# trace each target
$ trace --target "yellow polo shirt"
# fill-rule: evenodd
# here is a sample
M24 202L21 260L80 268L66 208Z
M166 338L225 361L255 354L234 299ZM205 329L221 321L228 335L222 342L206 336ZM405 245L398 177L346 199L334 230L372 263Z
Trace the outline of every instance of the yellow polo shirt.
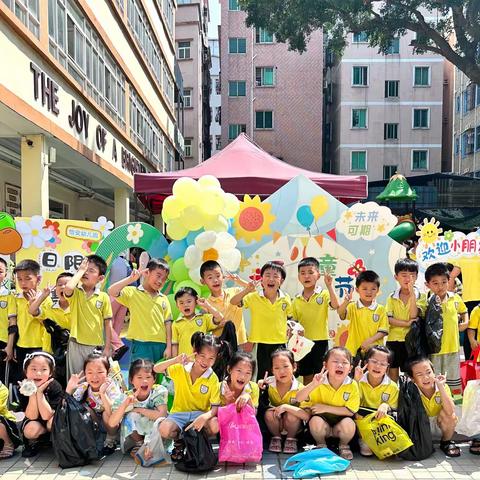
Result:
M19 334L19 338L17 342L17 346L24 348L42 348L44 344L43 342L45 330L42 322L46 317L44 311L45 308L51 305L52 301L50 297L47 297L39 309L39 316L34 317L28 312L29 308L29 302L24 297L23 293L19 293L15 296L17 315L17 323Z
M298 391L304 387L302 383L298 381L294 376L292 379L292 383L289 391L287 391L282 397L280 394L277 387L275 377L267 377L268 389L268 393L270 404L275 407L282 405L287 404L300 407L305 408L309 405L308 402L302 402L299 404L296 399Z
M386 375L384 377L382 381L378 386L374 387L369 383L367 374L364 374L358 383L360 394L360 406L369 408L376 409L383 403L387 403L392 410L397 408L398 404L399 390L398 385L394 382Z
M8 420L15 422L17 421L16 417L14 413L8 409L9 390L0 380L0 416Z
M459 321L458 315L467 312L467 308L459 295L447 291L447 293L441 304L443 323L443 330L441 346L441 350L436 355L460 352L459 351L460 347L459 340L459 331L458 327ZM425 298L418 302L417 304L423 316L425 315L429 299Z
M245 394L249 394L251 398L253 406L256 408L258 407L259 399L259 388L257 383L251 381L244 386L243 390L241 395ZM228 386L225 380L221 382L220 392L221 404L223 406L227 405L227 402L224 396L224 392L225 392Z
M208 298L208 302L224 316L225 321L232 321L235 326L238 345L241 345L247 342L247 337L245 323L243 317L243 313L242 308L231 304L230 302L231 298L243 289L234 286L233 288L227 288L223 290L223 296L217 297L210 295ZM223 327L218 327L213 331L214 335L219 336L223 333Z
M360 404L360 396L358 384L353 380L347 376L341 386L336 390L332 387L327 378L325 380L322 384L316 387L310 394L308 401L309 405L312 406L318 404L322 404L337 407L345 407L354 414L358 411Z
M179 364L170 365L167 370L168 377L172 379L174 385L175 393L172 407L170 413L197 411L208 412L212 407L220 405L220 384L218 378L210 367L207 371L192 384L190 373L193 366L193 362L185 365Z
M294 319L298 321L304 328L306 338L316 341L321 340L328 340L328 309L330 301L330 295L327 289L316 289L308 300L301 294L297 295L293 300L292 305Z
M472 311L469 317L469 327L467 328L471 329L476 330L475 338L478 340L479 338L478 333L480 321L480 305L477 305ZM480 354L477 360L478 362L480 359Z
M84 345L101 346L105 345L104 332L104 321L112 319L112 310L109 296L98 288L94 292L88 299L85 292L80 285L79 287L75 288L71 296L66 298L70 305L71 327L71 336L79 343Z
M480 283L480 256L476 255L476 256L461 258L457 260L452 260L451 263L461 269L462 277L462 283L463 287L462 292L462 297L464 302L475 301L480 301L480 292L478 286Z
M356 355L357 352L364 340L373 336L378 332L382 332L388 334L389 329L385 307L374 302L368 307L364 306L360 300L348 303L346 317L349 321L347 341L345 347L350 351L352 355ZM384 340L382 337L373 344L384 345Z
M160 292L153 296L145 290L143 286L126 286L122 290L116 300L130 310L130 320L127 334L127 338L139 341L166 343L166 331L165 324L172 321L172 316L170 304L167 297Z
M265 297L263 293L253 292L246 295L243 300L242 304L244 308L249 308L251 313L250 330L248 337L249 342L267 344L282 344L286 342L287 330L287 319L292 318L293 315L290 297L279 290L277 298L273 304Z
M196 332L201 332L205 333L213 331L217 326L213 321L213 315L209 314L197 314L191 319L187 319L184 317L179 317L172 325L172 344L178 345L178 354L184 353L187 354L191 354L193 350L191 342L192 335Z
M431 398L426 397L419 389L419 392L421 397L422 403L428 416L431 417L435 417L439 414L442 409L442 400L439 392L437 386L435 386L435 391ZM445 389L448 395L452 398L451 390L450 390L449 386L445 384Z
M17 315L15 296L12 294L8 288L4 286L0 286L0 341L7 343L8 341L8 328L10 319L11 319Z
M410 320L410 307L408 301L406 305L400 298L400 287L387 297L386 307L387 317L394 318L405 321ZM404 342L406 335L411 327L399 327L390 325L387 340L390 341L395 341ZM419 291L415 288L416 302L420 301L422 296Z

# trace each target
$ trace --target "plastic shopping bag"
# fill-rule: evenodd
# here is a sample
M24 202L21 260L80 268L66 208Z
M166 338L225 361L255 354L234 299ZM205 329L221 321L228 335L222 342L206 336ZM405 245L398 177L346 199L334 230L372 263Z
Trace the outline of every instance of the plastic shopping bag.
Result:
M480 380L480 364L479 359L480 351L480 347L479 347L472 352L469 360L462 361L460 364L461 377L462 383L462 389L465 390L468 382L472 380Z
M121 368L119 362L111 359L109 359L109 366L110 364L109 372L108 376L112 379L122 392L126 391L128 390L124 380Z
M361 419L355 420L360 436L372 451L379 459L383 459L401 452L412 446L413 444L407 433L390 417L386 416L380 419L375 418L376 413L372 413Z
M219 462L225 462L240 463L259 462L262 457L263 444L260 429L257 421L255 417L255 410L249 405L244 406L239 413L237 412L235 403L218 409L218 418L220 433Z
M457 425L456 429L457 433L465 435L469 437L480 435L480 380L472 380L468 382L463 394L462 413L461 419Z
M291 321L287 323L291 331L291 335L287 345L287 349L292 352L294 356L294 360L297 362L304 358L312 349L314 345L314 342L300 334L299 332L303 331L303 327L299 324Z
M164 420L164 417L160 417L155 422L152 428L152 432L145 437L143 445L140 448L135 455L135 461L143 467L148 467L161 464L171 463L170 455L166 451L167 449L161 436L160 437L159 428L160 422Z
M283 471L293 471L293 478L311 478L332 473L345 471L350 465L350 461L340 457L327 448L315 449L302 452L290 457L284 464Z

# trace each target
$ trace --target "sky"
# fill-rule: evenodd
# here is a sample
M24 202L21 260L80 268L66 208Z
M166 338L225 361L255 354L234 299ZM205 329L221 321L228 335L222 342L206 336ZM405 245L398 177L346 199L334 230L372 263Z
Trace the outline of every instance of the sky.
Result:
M208 37L211 39L218 38L218 26L221 20L221 11L220 4L219 0L209 0L209 7L210 21L208 27Z

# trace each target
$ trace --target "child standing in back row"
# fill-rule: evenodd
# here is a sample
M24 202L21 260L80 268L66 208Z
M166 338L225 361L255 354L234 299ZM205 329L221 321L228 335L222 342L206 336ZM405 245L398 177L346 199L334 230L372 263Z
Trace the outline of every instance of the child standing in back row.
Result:
M112 311L109 296L100 290L100 285L106 274L107 266L104 260L96 255L90 255L83 260L76 274L70 279L65 287L64 293L70 306L71 324L71 332L67 352L67 376L81 372L88 356L93 353L96 347L102 347L104 356L109 357L111 353L111 328Z
M261 273L261 279L262 293L257 292L255 283L251 282L240 292L231 298L231 304L251 309L251 319L250 330L248 335L249 349L253 348L253 344L257 344L257 380L261 378L269 371L271 362L271 354L279 348L284 347L287 340L287 320L293 317L290 297L282 292L280 288L286 277L286 271L282 263L271 261L262 266Z
M298 278L303 287L303 292L295 297L292 302L293 316L304 328L306 338L315 341L312 349L299 363L298 375L303 376L305 384L310 383L315 373L321 370L325 354L328 349L328 311L329 307L336 310L339 306L337 298L332 285L332 278L327 272L324 277L326 289L322 289L317 283L321 275L319 269L319 261L312 257L308 257L301 260L298 265Z
M239 278L236 274L225 277L220 264L212 259L203 263L200 268L201 283L207 286L212 294L206 300L223 315L225 322L232 321L235 326L238 346L241 346L247 342L246 332L242 309L230 303L231 298L241 290L237 287L229 288L223 288L224 279L229 278L244 288L248 283ZM223 327L219 327L212 332L218 337L223 333Z
M5 367L7 362L13 359L14 355L14 343L17 330L16 302L14 296L8 287L7 272L7 262L2 258L0 258L0 351L4 352L4 356L0 361L0 377L1 381L5 381Z
M390 378L396 382L398 381L400 368L404 368L405 363L407 360L407 353L405 345L405 338L412 324L418 317L417 302L420 298L420 293L415 286L415 282L418 274L418 263L408 258L404 258L397 261L394 268L395 272L395 278L400 287L396 290L388 297L386 305L387 314L390 327L387 340L387 347L391 350L393 357L390 368L389 373Z
M133 270L130 276L110 286L108 290L109 295L115 298L119 304L126 306L130 311L130 321L127 333L127 338L132 340L131 362L140 359L150 360L154 363L172 356L172 315L168 298L160 292L169 274L169 267L166 260L151 258L144 271ZM137 287L130 285L142 277L143 273L143 284Z
M431 355L431 360L435 371L439 372L446 373L447 383L453 393L461 393L460 365L459 348L460 350L459 336L459 332L466 330L468 326L468 311L463 301L458 295L448 291L449 278L449 274L446 263L436 263L428 267L425 272L425 277L426 285L437 299L441 306L443 323L443 332L441 340L441 348L438 353ZM428 305L427 297L418 301L418 307L423 317L425 317Z
M372 345L383 344L384 338L388 333L388 322L384 305L379 305L376 301L376 297L379 293L380 283L378 275L373 271L367 270L360 273L356 279L356 291L360 297L356 302L351 302L351 295L346 295L345 301L339 307L338 312L341 319L346 319L349 321L347 342L345 346L350 352L355 357L359 352L362 359L366 352Z

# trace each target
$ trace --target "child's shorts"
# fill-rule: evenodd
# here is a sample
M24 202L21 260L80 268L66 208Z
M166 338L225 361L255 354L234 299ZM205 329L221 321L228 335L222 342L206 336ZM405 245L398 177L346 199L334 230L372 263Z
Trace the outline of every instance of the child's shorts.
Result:
M353 420L352 416L347 416L337 415L329 413L324 413L317 415L312 415L321 417L324 421L328 423L328 425L332 428L345 418L349 418Z
M178 412L171 414L167 415L167 420L173 421L180 429L180 430L184 428L188 423L192 422L201 415L206 412L198 411L193 411L189 412Z
M162 360L166 347L166 343L146 341L141 341L133 340L132 343L131 357L130 362L132 362L138 359L151 360L154 364Z
M399 368L403 370L408 357L407 351L406 349L405 342L397 341L387 341L386 346L391 350L393 355L393 359L390 365L390 368Z
M302 376L313 375L320 372L322 370L324 358L327 350L328 350L328 340L315 340L311 351L299 362L299 367L296 373L297 376Z

